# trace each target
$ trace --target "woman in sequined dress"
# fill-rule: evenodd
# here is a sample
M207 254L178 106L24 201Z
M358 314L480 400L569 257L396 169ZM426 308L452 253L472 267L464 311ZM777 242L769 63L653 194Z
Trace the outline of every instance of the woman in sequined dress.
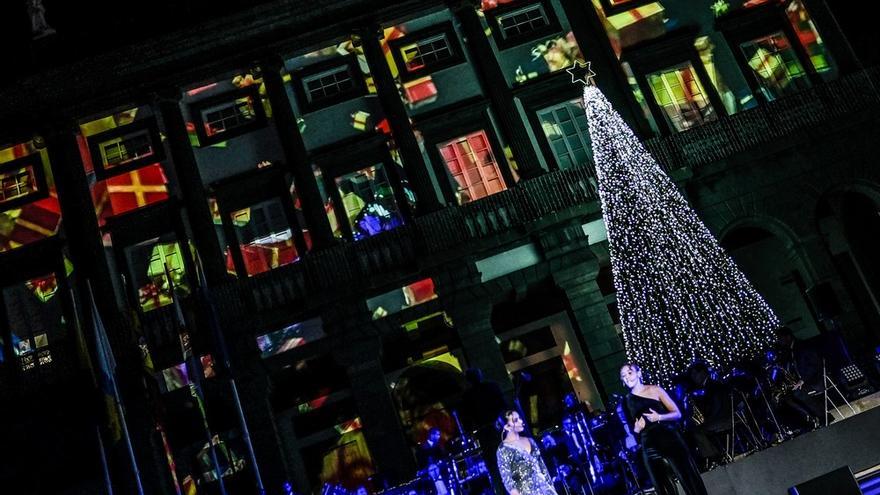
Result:
M535 440L521 435L524 427L523 422L518 412L510 410L505 412L502 418L505 422L503 427L502 441L497 451L497 463L503 485L510 495L557 495L553 487L553 481L542 459Z
M644 384L639 366L629 362L621 367L620 376L623 385L628 388L629 392L624 399L624 411L633 430L639 437L643 458L657 493L661 495L673 495L678 493L673 480L677 477L683 488L686 495L708 495L692 456L676 428L675 423L682 417L679 409L662 387Z

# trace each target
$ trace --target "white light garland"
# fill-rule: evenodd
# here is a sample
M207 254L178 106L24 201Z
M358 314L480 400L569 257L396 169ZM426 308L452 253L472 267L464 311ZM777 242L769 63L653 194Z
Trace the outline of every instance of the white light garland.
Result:
M697 216L671 180L647 151L597 87L585 85L583 100L591 137L602 209L609 239L612 270L628 359L638 363L658 383L668 384L673 376L684 371L693 360L699 358L724 369L738 360L754 356L773 343L773 330L780 324L777 317Z

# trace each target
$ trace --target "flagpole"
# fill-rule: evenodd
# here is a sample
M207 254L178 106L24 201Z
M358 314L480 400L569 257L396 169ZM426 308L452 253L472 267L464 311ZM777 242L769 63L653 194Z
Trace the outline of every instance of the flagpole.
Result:
M259 494L262 495L266 493L246 419L234 375L226 343L217 319L213 304L208 295L208 290L202 269L202 264L197 251L196 254L196 266L199 291L204 299L204 303L208 306L209 318L209 323L220 351L223 364L229 374L229 381L237 411L240 425L250 461L252 466Z
M208 446L221 495L227 495L223 474L220 470L220 465L213 439L213 435L209 425L205 409L205 401L197 384L201 379L201 366L196 366L195 362L198 358L194 354L188 333L186 329L185 321L168 264L164 263L165 274L167 279L179 327L178 332L181 343L185 366L189 380L190 393L196 401L199 409L208 442Z
M138 495L144 495L144 491L139 470L125 417L125 413L118 387L115 377L116 369L115 359L113 359L112 351L105 331L100 330L103 328L95 301L90 280L86 279L87 286L91 302L91 308L93 315L93 322L95 325L99 349L99 354L103 354L109 366L110 382L112 389L114 401L120 417L120 424L122 428L122 432L131 462Z
M113 492L106 452L99 425L96 425L96 432L101 460L104 480L107 491L107 495L113 495Z
M70 301L73 309L73 317L80 355L81 363L88 371L91 378L91 383L94 388L98 389L97 381L82 328L79 311L75 294L72 286L69 286ZM112 482L104 444L101 432L100 424L95 423L95 428L99 450L103 476L106 489L108 495L113 495Z

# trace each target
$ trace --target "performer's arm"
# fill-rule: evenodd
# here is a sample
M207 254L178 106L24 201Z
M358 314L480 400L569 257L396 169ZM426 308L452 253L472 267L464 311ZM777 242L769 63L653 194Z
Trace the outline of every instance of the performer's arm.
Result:
M643 415L647 420L652 422L667 421L678 421L682 416L678 407L665 390L661 387L657 387L659 394L659 400L669 412L661 414L651 409Z

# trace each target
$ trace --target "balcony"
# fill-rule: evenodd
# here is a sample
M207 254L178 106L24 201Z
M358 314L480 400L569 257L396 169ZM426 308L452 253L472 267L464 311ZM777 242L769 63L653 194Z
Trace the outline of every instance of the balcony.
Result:
M593 186L596 177L591 166L548 173L481 200L456 207L451 207L417 218L413 223L363 241L342 243L327 249L305 255L301 261L251 278L230 280L212 289L223 321L233 321L245 314L317 308L332 301L387 287L447 262L517 241L542 228L576 218L597 217L601 212ZM880 69L871 69L772 103L768 106L750 110L680 133L647 141L646 148L668 169L689 168L696 174L705 165L723 160L771 142L789 140L812 129L823 129L843 120L849 121L877 110L880 99L874 88L880 78ZM172 334L166 326L169 318L151 318L148 332L166 339Z
M772 102L764 106L741 112L674 135L651 139L644 143L649 152L668 169L687 167L696 171L701 167L716 161L720 161L762 145L806 132L812 129L824 129L843 118L854 116L863 112L875 112L880 101L880 94L877 89L880 79L880 68L874 68L845 76L833 81Z

